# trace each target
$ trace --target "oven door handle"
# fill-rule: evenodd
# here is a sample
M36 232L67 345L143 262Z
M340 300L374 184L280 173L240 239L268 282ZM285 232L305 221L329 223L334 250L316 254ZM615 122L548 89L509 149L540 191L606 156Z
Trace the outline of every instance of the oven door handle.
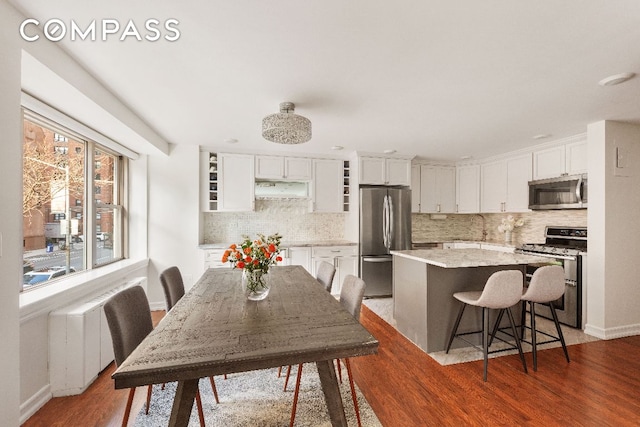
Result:
M575 260L578 258L574 256L564 255L556 255L539 253L535 252L519 251L518 253L527 255L536 256L547 258L561 259L566 260Z

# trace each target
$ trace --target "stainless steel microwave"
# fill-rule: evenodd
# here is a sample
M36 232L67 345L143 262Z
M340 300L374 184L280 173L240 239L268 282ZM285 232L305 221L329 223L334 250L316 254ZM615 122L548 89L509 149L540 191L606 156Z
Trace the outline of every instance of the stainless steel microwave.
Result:
M536 210L571 209L583 209L587 208L588 195L587 174L581 174L579 175L569 175L548 179L529 181L529 209Z

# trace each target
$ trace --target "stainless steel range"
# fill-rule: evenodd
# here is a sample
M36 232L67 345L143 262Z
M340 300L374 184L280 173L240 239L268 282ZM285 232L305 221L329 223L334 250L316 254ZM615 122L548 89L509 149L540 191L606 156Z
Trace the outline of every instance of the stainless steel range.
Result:
M547 226L545 230L545 244L534 243L524 245L516 252L551 258L550 261L563 266L565 273L565 294L553 303L561 323L577 328L583 328L583 312L584 280L583 273L586 269L587 227L569 227ZM540 306L540 310L536 310L537 314L552 320L550 309L545 306ZM527 280L531 277L533 273L540 265L528 265L527 270Z

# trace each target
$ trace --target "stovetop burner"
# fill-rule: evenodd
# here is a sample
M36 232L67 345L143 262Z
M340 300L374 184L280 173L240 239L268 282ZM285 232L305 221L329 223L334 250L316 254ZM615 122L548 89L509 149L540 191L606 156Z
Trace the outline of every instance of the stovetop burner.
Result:
M547 226L545 230L545 243L526 243L521 246L521 251L530 252L535 252L543 254L563 255L570 256L576 256L583 252L587 252L587 231L586 227L563 227Z

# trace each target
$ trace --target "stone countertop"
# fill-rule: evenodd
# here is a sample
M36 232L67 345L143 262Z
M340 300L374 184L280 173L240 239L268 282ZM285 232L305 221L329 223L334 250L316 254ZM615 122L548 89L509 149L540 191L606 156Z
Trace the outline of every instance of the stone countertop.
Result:
M447 268L481 267L486 266L519 265L526 264L549 263L549 259L541 257L482 249L421 249L417 250L391 251L392 255L399 256L440 267Z
M482 241L478 240L460 239L442 239L435 241L433 240L417 239L412 241L412 244L416 245L425 244L432 244L455 243L472 243L479 244L500 246L512 248L519 248L521 245L510 243L506 243L502 240L490 240Z
M315 241L281 241L281 248L300 247L325 246L357 246L356 242L344 240L319 240ZM219 242L221 243L207 243L201 244L197 247L202 250L215 249L226 249L232 244L230 243ZM239 242L233 242L237 244L241 242Z

